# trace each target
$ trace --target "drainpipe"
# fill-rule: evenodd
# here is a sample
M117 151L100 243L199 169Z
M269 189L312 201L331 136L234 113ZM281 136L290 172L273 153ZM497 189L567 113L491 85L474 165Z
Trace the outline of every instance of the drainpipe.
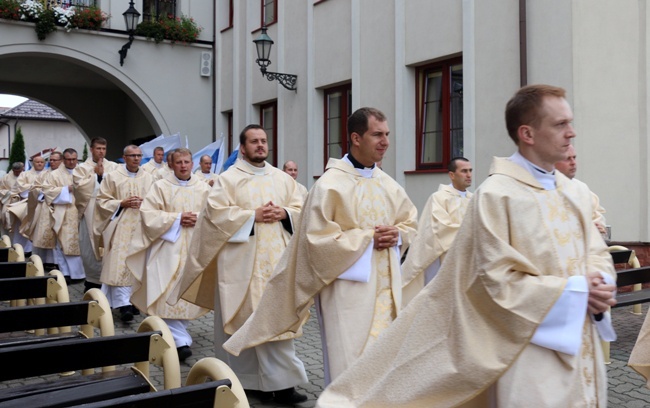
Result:
M527 75L527 48L526 25L527 24L526 17L526 0L519 0L519 40L520 62L520 86L524 86L528 84Z

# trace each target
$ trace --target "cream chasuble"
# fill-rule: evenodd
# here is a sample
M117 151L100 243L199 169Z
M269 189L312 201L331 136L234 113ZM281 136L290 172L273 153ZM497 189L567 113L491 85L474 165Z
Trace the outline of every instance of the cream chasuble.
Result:
M315 296L320 293L319 316L325 330L322 334L326 359L325 364L333 378L364 351L391 322L399 311L401 300L400 255L396 247L379 251L371 249L370 261L368 265L369 279L367 283L337 278L358 261L372 243L375 225L394 225L399 229L404 251L416 230L417 211L401 186L377 167L372 171L370 177L364 177L345 160L330 159L326 171L309 192L301 218L300 227L284 254L269 283L257 310L241 329L223 347L236 356L243 350L265 342L285 332L296 334L307 317Z
M302 199L297 190L295 181L287 174L266 163L264 168L257 168L240 159L232 167L220 175L210 192L206 206L199 216L190 247L190 252L181 281L170 300L172 304L181 294L184 299L201 306L212 309L221 314L225 334L231 334L237 331L255 309L270 276L292 235L279 223L254 223L254 235L250 235L250 230L243 231L244 238L231 242L236 233L249 224L254 217L255 209L266 204L270 201L286 210L293 224L300 214ZM215 294L218 285L220 304L215 306Z
M69 193L68 187L72 185L72 171L61 165L58 169L49 172L43 185L42 192L44 196L46 204L53 209L52 213L53 221L52 228L60 245L64 255L80 256L79 242L78 213L75 203L73 194ZM60 197L66 197L65 203L58 204ZM33 245L43 248L49 248L46 246L37 245L35 241Z
M208 183L213 180L213 185L219 177L219 175L215 173L211 172L207 173L203 173L199 167L194 173L195 177L196 176L206 183Z
M402 266L404 291L403 305L407 303L425 285L432 279L425 277L426 273L436 260L438 268L442 262L446 253L451 246L467 209L468 204L473 194L467 190L465 198L454 187L447 185L440 185L438 191L431 195L425 205L418 223L418 231Z
M7 212L8 216L7 225L12 226L16 220L20 221L20 226L21 230L31 221L28 218L28 196L30 191L37 186L41 185L48 171L44 170L37 172L33 169L30 170L22 172L17 179L12 189L12 203L8 205Z
M55 235L52 229L54 221L52 216L53 212L53 208L46 203L44 195L42 194L43 186L49 176L50 170L43 170L40 177L29 192L27 199L27 216L21 226L20 232L31 240L34 247L49 249L54 249L56 242Z
M145 198L140 210L143 222L135 229L131 252L126 259L127 267L135 278L132 288L131 303L148 314L168 319L194 319L206 314L209 310L181 300L175 305L169 305L166 301L173 286L180 278L186 259L194 229L180 226L180 213L185 212L199 213L206 201L210 187L195 175L185 184L181 184L174 175L170 174L165 178L154 183ZM177 231L178 235L167 237L170 231Z
M586 308L573 318L584 318L581 347L577 355L568 355L529 343L539 325L563 293L568 277L595 270L615 278L611 255L591 220L591 197L588 189L570 181L558 171L555 175L557 191L546 191L527 170L507 159L495 158L488 179L479 187L471 201L457 236L437 276L414 298L382 336L342 375L325 390L317 402L318 407L424 407L605 406L607 382L600 347L591 319L586 316Z
M159 169L163 166L167 166L167 165L164 161L159 164L155 162L152 157L152 159L148 161L148 162L141 166L141 169L153 175Z
M87 234L83 233L83 237L89 237L89 242L82 242L82 250L85 245L89 245L95 255L96 260L100 260L102 255L100 250L101 240L94 239L93 228L94 213L96 197L99 190L100 184L95 169L97 164L91 157L77 166L73 173L73 180L75 187L75 196L77 208L83 219L81 225L85 226ZM109 173L118 169L121 166L117 163L104 159L103 161L104 171L103 178Z
M99 192L97 196L94 217L93 229L95 236L101 235L105 251L103 255L102 269L100 281L111 286L132 286L132 276L126 267L125 259L132 246L133 234L136 228L141 222L140 210L136 208L121 208L120 204L123 199L133 196L145 197L154 180L151 174L141 171L134 173L128 172L125 166L119 166L117 170L104 175Z

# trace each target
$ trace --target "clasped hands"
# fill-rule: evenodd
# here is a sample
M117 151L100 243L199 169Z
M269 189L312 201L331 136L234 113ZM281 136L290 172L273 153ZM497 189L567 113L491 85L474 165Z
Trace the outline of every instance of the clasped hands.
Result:
M194 227L197 221L197 215L199 214L192 212L182 212L181 214L181 218L180 222L182 227Z
M255 210L255 222L267 223L271 223L281 221L287 217L286 211L281 207L276 205L269 201L269 202Z
M394 226L383 225L375 226L374 239L374 249L380 250L393 247L397 245L399 241L399 232L398 228Z
M616 289L615 285L606 284L604 279L600 273L596 272L591 272L587 274L587 278L589 290L588 305L588 312L594 315L605 312L611 307L616 305L615 293Z
M141 205L143 200L141 197L135 196L131 196L121 201L120 206L124 208L130 208L139 209Z

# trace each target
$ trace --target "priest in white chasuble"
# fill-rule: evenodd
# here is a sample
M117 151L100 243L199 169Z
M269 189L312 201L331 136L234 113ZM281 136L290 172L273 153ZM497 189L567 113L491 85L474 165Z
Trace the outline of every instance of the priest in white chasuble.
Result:
M531 85L519 89L506 105L506 123L509 135L517 145L517 152L507 158L494 158L489 176L475 192L457 236L437 276L414 298L377 342L320 395L317 407L375 407L379 406L428 407L606 407L608 381L600 342L615 339L608 308L615 304L615 271L607 248L592 220L591 193L583 184L573 183L553 167L565 155L575 132L572 126L573 115L563 89L546 85Z
M57 169L49 172L41 189L53 220L52 229L56 237L55 245L53 249L54 263L58 264L63 275L75 280L85 279L85 273L80 255L79 240L79 214L75 202L73 178L72 174L78 163L76 150L68 148L63 151L63 166L59 165ZM46 248L47 242L38 242L35 238L34 245L39 247L43 244ZM44 234L48 235L48 231L43 228ZM47 215L48 209L43 209Z
M44 170L45 164L45 158L38 156L31 159L32 167L28 170L20 173L11 191L12 196L12 203L8 205L7 212L8 220L7 224L11 226L12 234L11 240L12 244L17 243L23 246L25 252L32 252L33 248L31 240L27 236L23 235L21 231L25 225L29 224L28 200L29 192L36 186L41 185L48 171Z
M403 290L403 305L407 304L437 273L446 253L452 245L473 194L467 190L471 185L472 179L472 165L465 157L456 157L451 159L448 168L448 174L451 180L449 185L440 185L437 191L430 196L424 207L418 223L418 231L402 266Z
M172 159L174 174L155 182L147 194L140 209L142 223L135 229L131 252L126 259L127 266L135 278L132 287L131 303L140 310L147 314L161 317L168 325L174 338L180 359L184 360L191 355L192 338L187 329L190 320L195 319L209 312L209 308L203 308L183 300L172 306L166 302L173 286L180 279L185 263L198 214L204 205L211 187L191 173L193 164L191 150L179 147L175 152Z
M312 187L305 202L297 235L292 240L275 273L255 314L224 346L230 352L237 354L250 347L286 332L297 332L305 320L315 297L321 332L326 384L339 375L373 343L392 322L400 311L402 289L400 259L415 234L417 222L417 210L402 187L375 164L382 160L389 146L389 129L386 116L375 108L361 108L349 117L348 126L351 144L350 153L341 159L330 159L326 171Z
M133 277L127 268L125 260L133 244L134 232L141 222L141 218L139 209L144 198L154 181L152 174L141 170L139 166L142 156L141 149L134 145L125 146L123 157L126 164L119 166L116 170L104 175L96 200L93 229L96 243L100 235L104 250L101 275L102 290L106 295L111 308L119 310L121 320L127 322L133 319L133 311L130 300Z
M153 156L148 162L141 166L143 170L153 174L159 169L168 164L164 162L165 155L164 152L164 148L160 146L156 146L153 151Z
M291 237L299 217L303 200L290 176L266 162L268 154L267 135L260 125L249 125L240 133L240 159L217 179L209 195L205 209L199 215L182 279L171 298L179 296L195 304L215 310L215 344L217 357L227 362L247 390L264 392L278 403L297 403L307 400L306 396L297 392L294 387L308 382L303 363L296 357L293 339L288 337L261 344L237 357L228 355L221 347L228 337L237 331L257 308L268 281Z
M57 170L63 162L63 156L61 152L56 151L51 153L49 158L50 168L46 170L41 182L30 190L27 201L28 213L27 220L29 221L21 225L21 233L32 240L32 253L41 257L43 263L55 263L54 258L54 249L56 245L56 235L53 230L54 220L52 216L53 212L53 208L46 202L43 192L43 188L49 176L49 173Z
M213 186L217 179L218 179L219 175L211 171L212 165L213 164L211 156L207 155L200 156L200 163L199 167L195 172L195 174L211 187Z
M117 169L120 165L105 158L107 147L106 139L99 137L91 138L90 150L91 156L76 168L73 174L73 180L75 187L75 196L77 208L81 217L80 222L80 249L86 275L85 290L92 288L101 288L100 277L102 267L100 242L95 240L93 234L93 223L96 197L105 174Z

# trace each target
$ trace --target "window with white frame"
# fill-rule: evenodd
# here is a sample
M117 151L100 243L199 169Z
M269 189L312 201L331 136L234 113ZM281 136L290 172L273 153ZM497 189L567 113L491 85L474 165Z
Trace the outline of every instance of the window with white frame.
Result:
M156 21L161 19L165 17L172 18L176 18L176 0L143 0L143 21Z

